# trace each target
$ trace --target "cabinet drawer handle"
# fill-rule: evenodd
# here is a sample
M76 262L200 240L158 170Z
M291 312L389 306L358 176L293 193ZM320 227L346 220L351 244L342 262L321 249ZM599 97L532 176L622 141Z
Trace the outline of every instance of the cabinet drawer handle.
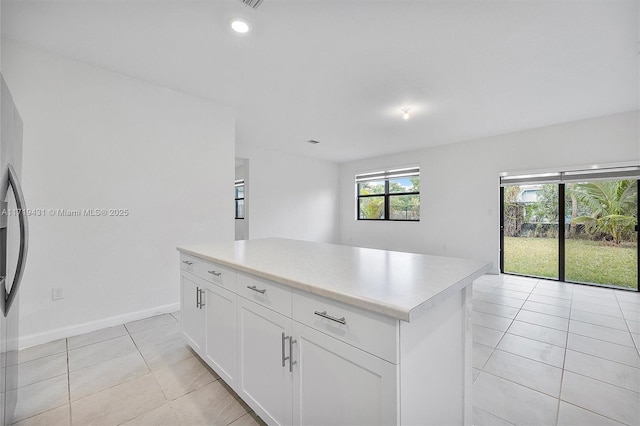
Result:
M220 277L222 273L221 272L217 272L215 270L209 271L207 272L217 277Z
M198 287L196 287L196 306L199 310L201 307L200 303L201 304L200 300L201 296L200 288Z
M247 288L259 293L264 294L265 294L266 290L267 289L258 289L255 285L253 286L247 286Z
M346 321L345 317L339 318L328 315L326 310L322 312L315 311L314 314L333 321L337 322L341 324L346 325Z
M185 261L183 261L181 262L187 265L190 266L194 263L192 262L187 260L183 260Z

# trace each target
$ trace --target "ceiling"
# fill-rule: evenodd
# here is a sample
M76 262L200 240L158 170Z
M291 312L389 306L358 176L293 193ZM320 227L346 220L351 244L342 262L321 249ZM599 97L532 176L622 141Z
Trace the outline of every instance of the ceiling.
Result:
M2 37L24 43L131 76L233 106L237 114L237 144L259 146L339 162L394 153L637 109L639 97L639 9L637 0L442 0L265 0L257 10L244 6L240 0L2 0ZM230 18L243 15L252 25L251 33L240 37L229 29ZM401 108L410 106L413 117L403 121ZM315 146L304 142L310 138L321 142Z

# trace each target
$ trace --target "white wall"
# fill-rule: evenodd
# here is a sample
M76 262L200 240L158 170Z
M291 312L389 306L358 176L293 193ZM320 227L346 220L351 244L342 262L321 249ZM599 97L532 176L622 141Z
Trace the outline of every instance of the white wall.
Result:
M499 268L499 196L498 173L504 171L551 169L582 165L636 161L640 160L638 111L631 112L515 133L431 148L423 150L340 164L340 227L342 244L441 255L472 258L492 262L494 271ZM421 221L417 223L404 222L355 221L355 200L354 177L356 173L417 164L421 167Z
M232 110L203 99L190 96L24 46L2 41L3 70L24 122L24 150L23 185L29 208L54 209L129 209L128 217L55 217L48 213L45 217L30 217L31 239L21 297L21 345L26 346L119 323L166 310L177 309L179 300L179 278L177 245L190 242L233 240L234 116ZM51 287L63 288L64 300L51 301Z
M279 151L246 147L239 145L235 148L238 156L249 160L250 187L248 198L250 214L249 233L251 239L275 237L334 243L338 242L338 165L333 162L318 160L289 154Z

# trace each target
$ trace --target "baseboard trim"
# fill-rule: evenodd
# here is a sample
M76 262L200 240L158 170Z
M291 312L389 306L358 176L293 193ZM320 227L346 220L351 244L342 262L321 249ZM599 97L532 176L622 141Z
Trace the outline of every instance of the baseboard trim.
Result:
M19 337L19 348L24 349L33 346L54 341L59 339L71 337L87 333L101 329L121 325L133 321L150 317L156 315L174 312L180 309L180 303L173 303L144 310L106 318L81 324L60 328L44 332Z

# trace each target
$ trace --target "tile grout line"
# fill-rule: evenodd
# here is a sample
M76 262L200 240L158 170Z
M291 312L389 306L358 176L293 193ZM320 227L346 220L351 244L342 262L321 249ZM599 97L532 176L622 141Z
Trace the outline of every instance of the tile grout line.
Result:
M513 383L524 387L556 399L557 401L557 407L555 415L556 419L556 426L558 421L559 411L560 399L562 383L562 376L564 373L564 358L563 359L563 365L559 393L557 398L540 391L536 389L531 388L528 386L520 384L493 374L489 372L484 370L484 368L497 349L499 344L507 333L512 324L516 321L516 319L519 314L523 309L524 304L529 300L529 298L535 289L539 284L540 279L537 279L535 284L529 292L527 298L525 299L515 315L506 331L505 331L496 345L493 349L489 357L483 366L481 372L495 376ZM492 413L489 413L502 420L504 420ZM564 357L566 356L566 341L565 344L565 350ZM567 340L568 338L568 324L567 326ZM535 339L530 339L535 341Z
M133 343L136 350L142 359L146 366L149 371L148 374L152 374L152 372L148 365L146 360L140 351L136 343L125 324L122 324L125 329L127 334L113 338L110 338L74 349L78 349L84 347L105 342L117 338L128 336ZM128 379L123 382L110 386L104 389L82 397L77 400L78 401L82 400L91 396L95 394L112 388L124 383L134 380L140 377L133 377ZM107 360L100 363L91 365L78 370L79 371L86 368L90 368L97 365L110 361L111 360ZM111 359L122 358L131 354L127 354L125 355L121 355ZM159 327L150 327L153 328L161 328ZM69 398L71 396L69 390ZM131 352L132 354L137 352ZM155 380L155 374L154 377Z
M616 328L608 325L595 324L596 320L591 322L587 321L581 321L572 319L572 312L577 311L585 312L587 314L596 316L599 315L612 316L610 315L602 314L598 312L583 311L575 307L574 302L576 302L575 297L581 295L578 293L573 293L574 286L569 287L573 290L569 299L569 310L568 325L566 331L564 343L564 351L561 371L559 394L556 398L557 402L556 420L555 424L557 425L559 421L559 416L560 404L563 402L587 411L599 416L602 416L609 419L610 417L583 407L562 400L562 394L565 371L571 371L566 369L566 364L568 349L569 329L571 322L585 323L585 325L593 325L603 327L603 328L628 332L628 333L632 339L633 346L622 345L618 343L603 340L590 336L585 336L585 337L613 345L618 345L621 347L629 347L637 349L640 355L640 347L637 341L633 337L630 325L630 319L625 315L620 304L620 300L618 297L618 292L614 291L613 292L617 306L615 306L623 315L619 318L624 321L625 329ZM511 318L511 324L503 334L501 338L491 352L489 358L482 367L480 371L493 376L495 375L485 370L486 364L492 356L494 356L495 352L503 338L513 324L517 319L517 315L523 310L528 311L524 306L529 299L529 297L527 297L521 307L517 309L516 317ZM586 378L607 384L626 391L634 392L633 390L599 379L572 372L572 374L576 374ZM605 357L589 354L585 354L587 355L607 361L634 368L639 368L634 365L629 365L615 360L611 360ZM541 278L531 291L529 295L532 295L540 282L542 282ZM543 325L532 323L537 326L557 330L551 327L547 327ZM497 316L501 316L491 312L483 312L486 314ZM487 303L492 303L495 301L481 300ZM538 312L547 315L556 316L545 312ZM501 286L499 284L491 291L494 291ZM494 416L496 415L488 411L486 412ZM483 293L484 298L488 296ZM508 378L503 380L511 381ZM495 303L496 305L500 305L500 303ZM486 327L491 329L493 327ZM540 392L535 389L532 390ZM586 303L588 302L582 301L582 302ZM512 382L521 385L519 383ZM521 336L526 338L526 336ZM548 344L548 342L543 342ZM524 387L529 387L525 385Z
M608 416L603 414L592 410L587 408L582 407L573 403L565 401L561 401L568 405L578 408L601 417L603 417L614 422L618 423L622 426L624 426L627 424ZM558 425L556 426L560 426L562 425Z
M143 360L146 366L154 380L161 392L166 401L165 404L169 404L169 408L173 411L173 409L170 404L173 401L169 399L163 388L158 381L158 380L152 369L150 367L146 359L142 353L131 333L124 323L123 325L127 333L127 334L133 343L136 349ZM160 407L159 406L137 416L122 423L130 421L143 416L156 409ZM173 315L169 314L170 315L177 321L177 319ZM138 331L143 331L142 329Z
M522 387L539 394L555 399L560 399L554 396L542 391L512 380L508 378L503 377L491 372L485 371L483 371L484 373L500 379L516 385ZM496 414L490 413L497 417L500 417L496 415L494 415Z
M168 404L170 409L175 413L171 404L174 401L184 397L199 390L199 388L195 388L173 400L169 399L167 395L162 387L158 381L156 376L153 370L149 366L146 360L140 351L130 331L125 327L129 336L143 359L150 373L153 377L155 381L166 400L165 404ZM157 407L149 411L141 414L133 419L128 420L126 421L130 421L141 417L158 408ZM243 416L249 413L248 411L242 415L231 422L232 423L236 421ZM211 372L214 372L205 363L204 367ZM172 316L175 321L180 322L176 317L171 314L168 314ZM218 376L219 377L211 382L212 383L222 379ZM159 327L151 327L154 328L161 328ZM143 331L142 329L137 331Z
M484 412L495 418L499 419L505 423L512 426L517 426L517 425L507 420L500 417L495 414L488 411L479 407L475 407L474 405L474 408ZM489 374L491 373L486 373Z
M571 350L572 352L579 353L585 355L605 361L627 367L634 368L640 370L640 363L638 366L632 365L627 364L627 363L597 355L572 348L570 350L567 346L566 351ZM615 343L593 338L588 336L584 336L576 333L570 333L577 336L586 337L603 343L620 346L626 348L634 349L632 347ZM572 373L581 374L570 370ZM590 377L589 375L584 377Z
M502 335L500 339L496 344L494 347L491 347L491 351L487 359L479 369L481 373L484 372L484 368L489 361L491 357L495 351L498 345L506 333L506 330ZM473 303L471 312L472 316L471 322L473 327ZM491 293L499 286L495 286L492 290L492 292L487 294L488 295L493 294ZM479 372L478 377L476 377L476 381L479 378L480 374ZM472 347L473 345L473 338L472 340ZM477 342L475 343L482 344L478 342ZM473 301L473 296L472 298L472 303ZM487 302L485 303L489 303L491 302ZM475 381L472 384L473 387L473 384Z
M169 401L166 395L159 384L148 363L146 359L142 353L131 333L125 324L124 326L127 332L127 334L133 343L136 350L142 359L145 364L145 365L149 372L154 378L154 379L158 385L162 392L164 397Z
M565 371L569 371L573 374L592 380L612 386L616 387L622 390L631 392L638 393L630 389L602 380L598 378L592 377L566 369L564 364L563 364L561 385L559 403L564 402L584 410L606 418L611 420L618 421L602 413L594 411L588 407L584 407L571 402L565 401L562 398L562 388ZM589 354L584 354L611 362L627 366L627 364ZM565 349L565 356L564 363L566 363L566 355L568 350L567 346ZM568 342L569 333L567 333L567 345L568 347ZM559 407L558 410L558 414L557 423L559 420ZM600 339L595 339L600 341L607 342ZM606 343L617 344L613 342L608 342ZM595 338L588 336L583 336L586 337ZM618 301L617 296L615 296L617 301ZM619 345L622 346L628 347L625 345ZM571 307L573 304L573 297L572 302ZM621 310L620 306L617 307ZM614 290L614 295L616 294ZM575 351L581 353L580 351Z
M629 392L640 395L640 392L635 391L621 386L616 384L611 383L598 378L591 377L584 374L579 373L571 371L572 370L566 370L573 374L595 381L614 387L624 391ZM587 410L590 411L588 408L579 406L579 407ZM597 412L596 413L606 417L605 415ZM561 400L564 402L570 403L571 402L567 401ZM574 403L571 404L578 406Z
M529 292L526 299L525 298L522 304L518 309L515 316L514 317L507 328L503 333L500 339L494 348L489 358L493 355L494 352L503 339L505 335L506 335L513 324L516 320L517 317L522 310L522 308L529 298L534 289L536 288L538 284L538 280L536 280L536 283ZM486 366L486 361L485 364Z
M144 356L143 356L132 335L128 328L127 329L126 324L122 324L128 334L116 337L117 338L128 336L133 343L135 348L137 352L143 360L148 370L149 370L147 374L151 374L156 382L166 401L166 403L170 403L172 401L169 401L157 380L157 379L150 368ZM78 400L79 401L86 398L108 389L111 389L121 384L122 384L136 379L140 377L135 377L127 379L123 382L111 386L107 388L90 395L88 395ZM143 413L137 416L132 419L128 419L122 423L125 423L148 413ZM93 344L100 343L114 339L115 338L111 338L102 341L93 343ZM161 328L162 326L156 327L151 327L148 329L157 328ZM139 331L143 331L146 329L138 330ZM123 357L121 356L116 358ZM155 409L159 407L153 408Z
M566 358L568 347L569 331L571 320L571 315L573 304L574 288L572 287L571 297L570 301L569 310L569 316L567 324L567 329L564 347L564 352L562 368L561 372L559 392L558 392L556 416L556 426L558 426L560 410L560 407L562 400L563 383L564 379L566 363Z
M119 336L111 337L101 340L96 341L86 344L72 348L68 348L67 350L69 351L82 349L93 345L102 343L107 342L111 340L113 340L124 337L124 336L128 335L128 330L127 333ZM73 336L71 337L75 337L77 336ZM96 330L99 331L101 330Z
M510 324L505 331L497 330L495 331L501 331L502 335L496 344L496 345L491 347L492 349L486 361L485 361L480 369L481 372L486 372L487 374L491 374L484 370L484 368L491 358L495 351L502 340L507 331L511 326L521 308L513 308L519 310L513 318L507 318L511 320ZM487 293L487 295L492 295L495 290L501 285L497 283L497 285L493 287L490 293ZM485 327L494 330L496 330L490 327ZM487 303L493 303L491 302L484 302ZM505 304L500 306L506 306ZM477 342L475 342L481 344L483 343ZM473 308L472 313L473 315ZM498 305L500 304L495 304Z
M620 305L620 301L616 292L614 292L614 295L618 304L618 306L622 313L625 324L631 338L631 340L634 344L639 355L640 357L640 342L635 340L633 334L629 325L629 321L630 321L626 316Z
M528 298L528 296L527 295L527 299L524 300L523 303L520 308L515 308L513 309L518 309L514 317L512 318L510 323L506 330L503 332L501 337L496 344L492 349L487 359L480 369L480 371L485 373L494 375L493 374L489 372L484 370L485 367L495 352L497 350L500 343L503 339L512 325L520 311L521 311L522 307ZM498 284L494 289L494 290L498 288L500 285ZM537 286L537 282L532 289L531 291ZM494 413L489 413L491 414L495 416ZM497 416L496 416L496 417L501 418ZM500 376L495 376L498 377ZM504 379L507 380L509 379Z
M567 327L564 348L563 361L561 369L560 385L557 397L553 397L557 400L557 407L555 415L556 419L556 426L558 425L562 392L562 388L564 377L566 360L567 348L569 333L569 329L571 318L571 314L573 303L574 292L574 288L572 285L571 290L571 296L569 306L569 318L567 318ZM539 278L533 290L532 288L532 293L539 284L540 280ZM554 329L551 327L545 327L547 328Z

